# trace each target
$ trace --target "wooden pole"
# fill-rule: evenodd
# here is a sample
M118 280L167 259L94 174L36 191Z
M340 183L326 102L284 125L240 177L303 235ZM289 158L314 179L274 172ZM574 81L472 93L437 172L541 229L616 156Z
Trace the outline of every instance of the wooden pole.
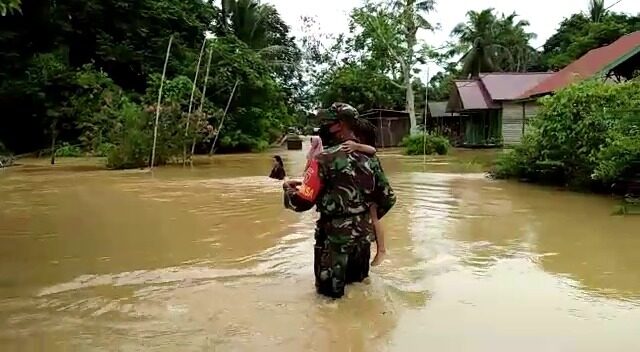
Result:
M427 75L426 80L427 82L425 92L425 109L423 125L423 164L426 164L426 142L427 128L426 124L427 124L428 102L428 95L429 73L429 68L427 65Z
M210 70L210 64L211 66L213 48L209 48L209 54L207 66L205 76L202 93L200 104L198 111L198 117L197 124L201 123L200 122L201 116L203 112L203 107L205 100L206 92L208 81ZM195 139L195 135L192 141L191 152L192 157L194 155L195 151L196 137Z
M214 147L217 141L220 132L223 126L224 120L228 111L229 108L237 87L239 83L239 78L235 83L230 96L229 98L222 117L221 122L218 128L212 144L210 150L209 155L212 155L214 151Z
M190 123L195 92L197 84L197 80L199 75L199 71L201 64L201 60L203 55L207 40L205 35L201 48L197 62L197 65L193 82L191 94L189 104L186 124L185 131L185 141L183 144L183 168L186 164L187 147L186 138L188 135L188 131Z
M155 154L157 142L158 124L159 124L160 108L162 96L163 86L164 80L166 75L166 71L168 63L170 52L171 47L173 39L173 35L170 36L166 54L160 86L158 95L158 99L156 108L156 112L154 128L154 134L153 141L152 154L150 164L150 169L153 169L155 160Z

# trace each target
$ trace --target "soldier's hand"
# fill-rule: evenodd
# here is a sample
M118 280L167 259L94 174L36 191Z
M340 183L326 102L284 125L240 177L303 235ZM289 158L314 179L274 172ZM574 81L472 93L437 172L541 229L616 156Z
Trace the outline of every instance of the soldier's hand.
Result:
M288 180L283 183L283 187L288 188L296 188L301 185L302 185L302 183L301 181L293 180Z

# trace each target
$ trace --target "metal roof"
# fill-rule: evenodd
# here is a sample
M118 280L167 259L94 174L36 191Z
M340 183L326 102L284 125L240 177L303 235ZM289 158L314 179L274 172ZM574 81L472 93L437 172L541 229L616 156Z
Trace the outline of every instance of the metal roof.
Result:
M597 75L606 73L625 61L632 56L640 51L640 30L622 37L610 44L590 51L555 74L549 77L538 84L521 95L520 98L524 99L540 95L551 93L567 86L572 83Z
M524 93L555 73L553 72L541 72L519 73L506 72L502 73L485 73L480 75L480 79L493 101L501 101L516 100Z
M498 108L498 105L494 103L482 83L478 80L458 80L454 82L459 96L462 110L481 110Z

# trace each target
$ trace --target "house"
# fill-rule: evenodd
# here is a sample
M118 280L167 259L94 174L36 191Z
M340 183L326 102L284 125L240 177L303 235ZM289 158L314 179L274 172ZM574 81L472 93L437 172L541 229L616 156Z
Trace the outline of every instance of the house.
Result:
M410 124L409 113L405 111L400 111L380 109L372 109L360 114L360 117L366 119L376 127L376 147L395 147L399 146L402 139L410 133Z
M632 78L640 68L640 31L623 36L609 45L594 49L558 72L518 73L483 73L477 79L455 81L455 86L447 106L447 111L457 112L463 115L463 145L472 146L490 146L500 139L506 146L519 144L524 133L527 121L537 114L538 98L550 94L571 84L588 78L599 77L616 82Z
M460 114L462 142L462 146L472 147L510 145L519 143L524 131L525 121L537 112L537 101L522 101L521 96L542 81L553 75L553 72L513 73L482 73L477 79L457 80L447 105L446 111Z
M451 112L446 112L448 101L428 101L428 108L427 129L441 135L448 137L452 145L459 145L463 142L460 138L461 134L461 124L460 120L461 116L459 113Z

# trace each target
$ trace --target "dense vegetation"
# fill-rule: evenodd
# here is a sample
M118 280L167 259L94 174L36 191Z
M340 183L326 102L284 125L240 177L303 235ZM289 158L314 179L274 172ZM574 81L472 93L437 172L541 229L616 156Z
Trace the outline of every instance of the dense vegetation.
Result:
M305 35L295 39L275 9L256 0L94 0L35 1L0 0L0 112L0 141L6 150L19 154L37 151L58 156L87 155L107 156L110 167L135 167L149 164L158 94L168 41L172 41L159 120L157 160L162 163L189 157L193 153L228 152L262 150L281 136L286 127L307 125L306 116L313 108L337 101L347 101L362 111L373 108L408 110L414 132L424 113L425 91L428 85L429 100L447 100L454 79L477 75L481 71L536 71L560 68L589 50L610 43L622 35L640 29L640 17L610 12L601 0L591 0L588 11L567 18L541 48L533 48L529 42L536 36L528 30L528 22L515 13L506 15L490 9L467 12L465 21L454 28L451 42L438 49L419 39L418 32L440 30L430 18L437 4L434 0L390 0L368 1L351 11L349 32L333 37L323 35L312 18L304 19ZM438 62L444 69L423 83L418 77L427 62Z
M277 138L283 127L297 123L301 108L298 65L302 57L287 27L274 8L249 0L224 1L222 7L215 7L212 1L190 0L82 1L25 1L19 11L10 11L13 2L2 3L8 14L0 19L0 108L3 113L0 130L0 141L16 154L66 145L60 156L71 150L100 155L111 155L110 162L114 167L141 166L148 162L153 119L162 69L169 38L174 36L167 70L159 132L159 159L164 161L179 156L195 142L195 151L207 152L234 86L238 82L218 140L219 148L226 151L262 149ZM188 114L196 69L199 73L193 94L193 114ZM212 34L204 47L205 33Z
M583 189L607 189L617 183L622 183L637 172L637 163L640 158L640 81L636 80L614 85L594 80L571 86L554 95L541 100L542 106L522 144L513 151L505 154L499 159L495 171L495 176L503 178L514 177L526 179L531 181L563 185Z
M447 100L450 91L452 79L477 75L479 72L498 71L526 72L558 70L580 57L590 50L613 42L623 35L640 30L640 17L608 11L602 0L585 1L589 11L577 13L562 21L557 30L544 44L541 48L533 48L530 44L530 40L535 38L535 34L527 31L528 21L519 19L515 13L510 15L498 14L492 9L480 11L470 11L467 15L467 21L457 26L451 34L456 40L448 45L437 57L443 63L444 71L438 73L431 80L429 86L432 91L430 96L437 100ZM453 60L462 55L460 60Z

